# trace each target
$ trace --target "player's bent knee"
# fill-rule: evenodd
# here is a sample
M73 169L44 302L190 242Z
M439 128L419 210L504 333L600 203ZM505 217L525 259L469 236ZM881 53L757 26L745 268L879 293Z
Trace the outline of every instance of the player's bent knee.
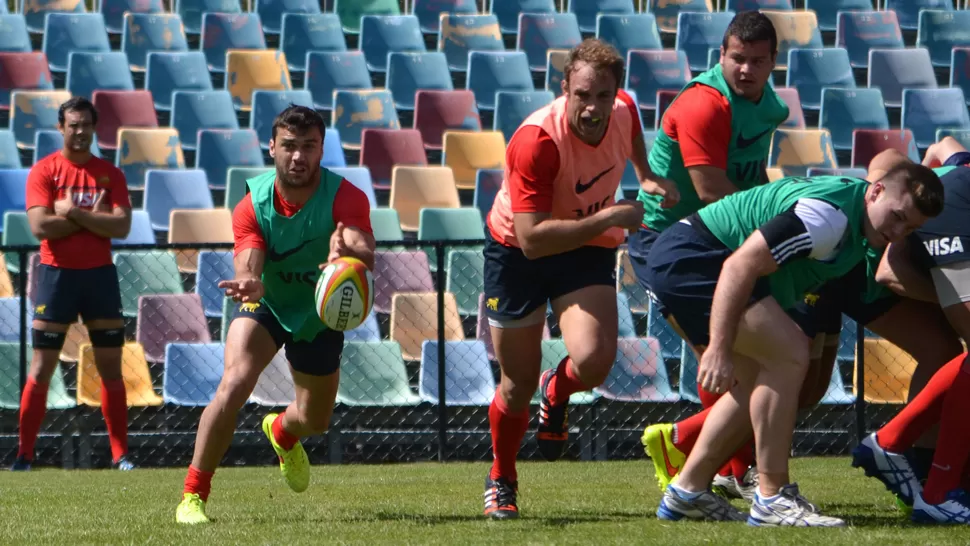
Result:
M226 407L238 409L244 405L252 394L259 377L251 378L238 374L224 376L217 390L214 401L218 400L222 402Z
M67 332L62 332L46 331L32 328L31 333L33 349L46 350L61 351L65 343Z
M125 340L124 328L112 328L108 329L90 330L89 335L92 346L96 348L120 348L124 346Z

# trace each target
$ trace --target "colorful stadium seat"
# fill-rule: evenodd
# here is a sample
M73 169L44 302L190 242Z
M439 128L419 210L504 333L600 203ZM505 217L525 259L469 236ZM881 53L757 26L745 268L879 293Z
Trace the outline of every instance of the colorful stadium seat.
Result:
M122 34L121 51L127 54L130 68L133 72L145 72L148 61L148 54L152 52L188 52L187 38L181 18L175 14L159 14L127 13L125 17L124 30Z
M820 109L822 88L827 87L853 88L856 86L847 50L840 48L824 48L822 49L793 49L788 52L786 86L797 90L803 108L809 110L816 110Z
M163 399L155 393L149 368L142 345L136 342L126 342L122 350L122 375L125 385L127 403L128 407L146 407L159 406L163 405ZM89 343L85 343L78 348L79 355L77 369L77 403L93 407L101 407L101 379L96 367L93 346Z
M678 17L680 12L693 12L710 13L716 11L712 0L646 0L644 4L646 8L641 11L647 11L655 15L660 32L669 34L677 32Z
M40 242L33 234L31 230L27 219L26 212L20 211L8 211L3 214L2 239L2 244L6 246L11 245L24 245L39 246ZM7 269L10 273L15 274L19 273L21 269L19 257L16 253L10 253L5 257Z
M442 164L452 168L456 185L460 189L474 189L475 180L478 169L505 168L505 140L503 134L497 131L468 132L462 131L445 131L443 138L443 155Z
M120 34L131 30L127 21L128 15L162 15L165 19L166 9L163 0L100 0L98 3L100 7L99 11L103 15L107 31L112 34ZM184 33L179 25L178 32ZM141 19L141 21L151 21L148 19Z
M575 14L577 18L581 32L586 33L596 33L599 38L599 28L601 28L598 17L631 16L636 17L636 7L633 0L568 0L567 11ZM649 27L644 26L641 30L645 36L650 34L645 30Z
M318 13L314 14L294 13L283 13L280 35L280 49L286 57L290 71L303 72L307 70L307 54L311 52L342 52L347 51L346 40L341 28L339 19L334 13Z
M946 137L951 137L961 143L965 148L970 149L970 129L938 129L936 133L936 141L939 141Z
M425 52L421 53L389 53L386 86L391 91L395 107L399 110L409 111L415 109L415 95L418 90L453 90L452 78L447 65L447 61L444 54L439 52Z
M950 9L924 9L919 11L918 20L919 28L916 43L917 47L924 47L929 50L932 64L936 67L949 67L951 62L951 52L954 47L965 47L970 46L970 37L966 32L970 25L970 11L954 11Z
M412 0L411 5L411 13L418 18L421 32L427 34L437 34L441 27L441 17L449 15L463 16L468 15L477 15L478 9L475 0L448 0L444 2L440 0Z
M339 90L361 90L373 88L372 81L363 54L359 51L329 52L314 52L306 53L306 73L304 81L305 88L310 91L316 108L327 111L332 110L334 101L334 91Z
M0 170L5 169L19 169L22 167L19 152L14 135L10 130L0 130Z
M438 91L428 90L419 90L415 96L414 127L420 131L425 148L429 150L440 150L442 146L442 137L444 132L448 130L457 130L476 131L481 130L481 122L473 91L466 90Z
M496 386L484 343L478 340L468 341L446 341L444 347L445 361L443 367L439 363L439 348L438 341L428 339L421 344L421 363L419 373L419 395L423 401L439 404L439 367L445 371L445 384L444 403L448 406L489 406L494 395Z
M377 342L381 341L380 325L379 325L376 314L370 313L366 318L363 323L356 328L345 332L345 343L354 342ZM345 352L347 346L345 344Z
M782 169L775 167L769 167L765 169L766 176L769 182L774 182L781 179L786 177ZM813 171L813 168L810 168L809 171Z
M547 53L547 59L545 83L545 90L553 92L557 96L562 93L562 89L561 85L564 74L565 65L568 52L567 50L549 50Z
M300 90L274 91L258 89L252 92L252 111L250 115L250 128L254 130L262 148L269 150L269 141L272 137L272 127L277 115L291 105L305 106L312 109L314 105L310 91Z
M30 90L45 91L54 89L53 83L46 56L40 52L32 52L20 53L6 52L0 54L0 111L9 109L11 105L11 93L15 90L32 91Z
M526 13L537 14L551 14L559 11L554 0L492 0L490 3L490 12L496 16L500 25L501 33L516 35L519 31L519 20L520 14Z
M970 47L966 48L955 47L952 51L950 70L949 86L963 89L965 97L970 101Z
M17 3L26 20L28 31L32 33L44 33L46 38L47 29L47 15L53 14L59 17L63 15L86 15L86 3L82 0L21 0ZM101 14L91 14L101 18Z
M396 250L384 251L380 250L375 253L374 280L374 299L373 308L376 313L389 314L391 310L391 305L394 295L400 293L423 292L434 292L435 286L431 274L427 254L421 250Z
M46 54L51 72L64 72L67 68L68 55L72 52L107 52L111 50L107 32L102 15L97 13L50 13L47 17L43 29L42 51ZM78 1L83 7L83 2ZM28 15L28 27L30 19Z
M295 401L295 388L288 362L285 356L285 349L280 349L260 375L249 399L251 403L269 407L284 407Z
M19 381L8 378L20 378L21 345L19 341L11 343L0 343L0 378L4 378L0 383L0 409L11 410L18 410L20 406L21 391ZM51 378L48 390L46 407L50 410L59 410L72 408L76 406L75 400L67 392L62 369L58 366ZM28 362L32 359L32 348L26 347L26 358Z
M915 162L919 162L920 158L913 134L910 130L881 130L857 129L853 132L851 166L856 167L867 168L873 157L887 149L894 149L906 155Z
M373 232L375 238L377 242L400 241L404 239L400 221L397 211L392 208L372 208L370 215Z
M124 174L129 188L140 189L144 187L146 172L151 169L185 169L185 163L181 145L177 131L171 128L133 128L123 127L118 130L118 152L116 156L116 164Z
M726 0L726 10L735 12L767 10L784 11L790 11L794 10L791 0Z
M137 317L138 301L141 296L160 294L183 294L184 290L174 254L167 251L128 251L120 250L113 253L113 262L117 269L122 298L123 314L127 317Z
M35 163L50 154L60 151L63 147L63 136L59 131L52 129L44 129L35 131L33 147L33 162ZM91 142L90 151L95 157L100 157L100 152L97 146L96 136Z
M92 101L99 114L99 119L96 131L100 149L113 150L119 147L118 129L122 127L131 128L154 128L158 126L153 100L150 92L142 90L133 91L95 91L92 96Z
M0 169L0 214L10 211L22 211L26 210L26 183L29 169L21 169L19 165L15 168L4 168Z
M245 112L251 109L253 92L257 90L291 90L292 86L286 59L282 53L276 50L265 50L263 51L229 51L226 56L226 75L225 84L233 98L233 103L237 110Z
M871 49L868 76L868 88L876 87L881 89L886 107L901 107L903 89L930 88L937 88L936 76L930 60L929 51L923 48L907 48L903 49Z
M178 132L184 150L195 150L197 144L199 131L203 130L220 129L231 130L240 129L230 93L224 90L194 91L185 91L179 90L172 93L170 125Z
M150 169L146 172L144 190L144 208L149 215L153 229L159 231L169 231L170 212L175 209L212 209L214 205L205 172L197 169L165 170Z
M805 0L804 8L815 12L818 20L819 29L824 32L832 32L837 30L838 26L838 13L845 11L869 11L873 10L873 3L869 0ZM845 47L840 45L836 47Z
M332 127L327 127L324 139L323 150L323 156L320 163L321 167L346 167L347 165L340 133L338 130Z
M316 0L254 0L255 4L255 12L259 15L262 25L264 33L276 35L281 33L282 19L285 14L297 14L316 15L321 14L321 8L320 3Z
M368 15L400 15L401 11L398 0L334 0L334 11L340 18L345 33L356 34L361 31L362 17Z
M207 129L198 131L195 167L205 171L211 189L224 189L226 182L227 172L230 167L264 167L264 160L260 144L255 131L248 129L225 130L221 129Z
M20 14L0 14L0 52L30 52L32 48L25 18Z
M849 54L852 68L869 68L869 49L893 49L905 47L901 30L895 12L887 11L838 12L837 18L836 39L835 46L845 48Z
M202 21L204 13L221 13L226 14L243 12L239 0L174 0L175 4L174 12L182 18L186 33L190 35L200 35L203 25Z
M537 110L550 103L556 98L551 91L533 91L529 92L511 91L501 91L496 94L496 106L493 121L493 130L502 133L506 143L510 141L513 134L525 119Z
M665 89L680 91L691 79L691 72L685 51L680 50L635 50L629 52L627 59L627 70L625 88L634 91L637 95L640 108L647 109L656 109L657 91Z
M373 180L369 169L365 166L356 166L352 167L330 167L327 169L335 174L342 177L363 192L367 197L371 208L377 208L378 204L375 193Z
M496 196L501 186L504 176L504 170L496 169L479 169L476 176L476 180L473 198L473 204L481 211L483 223L486 220Z
M462 248L448 250L445 259L446 291L455 294L458 311L463 316L476 316L478 312L478 299L484 288L484 255L480 248Z
M81 52L71 52L68 59L66 87L72 96L81 96L90 100L95 90L106 90L133 91L135 87L126 54L122 52L101 52L97 53Z
M232 222L232 212L222 208L203 210L172 210L168 235L168 243L224 243L229 244L233 243ZM197 250L181 250L176 252L179 270L186 273L195 273L197 269Z
M778 39L778 52L776 68L783 70L787 68L788 52L792 49L819 49L824 47L815 12L808 11L766 11L762 11L772 22L775 27Z
M883 9L895 12L898 18L899 24L901 29L909 31L918 30L919 24L920 13L925 10L935 10L954 11L952 0L884 0L883 5Z
M490 111L494 109L496 93L501 90L516 91L534 91L534 86L528 60L525 53L520 51L490 52L471 51L469 55L469 64L466 88L474 92L479 110L486 110Z
M333 126L340 132L341 142L344 148L351 149L359 149L361 144L361 134L363 130L369 128L392 129L400 129L401 125L389 91L382 89L375 90L339 90L335 91Z
M392 300L392 308L390 316L390 339L401 344L402 355L405 360L416 361L421 359L421 345L426 340L437 340L439 335L437 326L438 306L438 293L432 292L403 293L395 294ZM445 324L444 339L450 341L461 341L465 339L460 316L457 311L454 294L444 293L444 311Z
M156 244L156 237L151 225L150 218L146 210L132 209L131 226L128 235L123 239L113 239L112 244L116 246L151 245Z
M531 70L540 72L546 70L547 53L548 49L570 49L582 42L582 37L576 15L572 13L552 13L546 14L524 13L520 15L517 39L517 50L525 52Z
M341 372L336 399L337 403L349 406L366 407L390 407L413 406L421 403L421 398L412 391L409 385L408 372L403 360L400 346L397 342L376 340L371 342L351 341L346 342L341 357Z
M200 297L195 293L187 294L159 294L139 297L135 340L144 347L145 357L151 362L164 362L165 346L170 343L210 343L211 339Z
M888 130L890 126L881 91L877 88L872 89L866 88L849 89L835 88L823 88L819 118L819 128L828 129L832 137L833 145L836 150L852 150L853 131L857 129L867 129Z
M607 399L624 402L675 402L680 400L680 396L672 389L665 364L660 355L659 341L654 338L618 338L616 360L603 384L595 388L595 392Z
M451 167L437 166L421 167L397 166L393 168L389 203L389 207L397 211L400 221L400 228L405 231L417 232L419 228L420 218L420 210L427 207L442 208L457 208L461 206Z
M773 135L769 157L769 166L775 166L783 169L787 176L805 176L807 167L837 167L836 157L830 134L826 130L806 129L777 129Z
M267 46L260 19L258 15L251 13L215 13L207 12L202 15L201 48L206 57L209 70L214 73L228 72L227 63L227 54L232 50L265 50ZM227 83L231 80L232 76L228 74L226 78Z
M970 115L966 106L966 99L961 88L945 88L943 89L903 89L901 124L901 128L912 130L917 148L925 149L936 142L936 132L939 128L970 129Z
M691 71L704 71L708 69L708 60L709 50L713 48L720 48L724 35L729 24L735 15L734 11L707 13L685 12L680 13L677 18L677 27L675 49L682 50L686 53Z
M162 389L164 403L192 407L204 407L211 403L224 372L224 345L220 343L173 343L166 346Z
M383 16L368 15L361 18L361 29L359 43L367 64L368 71L381 73L386 71L388 54L394 52L422 52L426 51L424 40L419 27L419 23L416 17L409 15Z
M428 241L445 240L470 240L483 241L485 237L483 225L480 221L480 212L475 207L445 208L423 207L419 213L419 221L418 240ZM435 249L429 246L424 250L428 255L430 270L434 273L438 271L437 253ZM482 247L478 245L463 249L473 249L480 253ZM445 263L447 267L447 255Z
M273 170L273 167L230 167L227 171L227 180L226 184L224 208L230 210L234 210L236 206L248 193L247 180Z
M598 38L614 46L623 58L626 58L628 51L632 49L663 49L654 15L646 13L638 14L631 13L622 15L614 15L600 14L595 21L595 31Z
M468 54L472 51L504 51L504 45L498 21L495 15L471 15L441 14L437 49L445 54L450 71L465 72L468 67Z
M907 353L887 340L881 339L864 339L864 354L862 376L865 381L864 398L866 402L877 404L905 404L908 398L910 384L917 362ZM859 371L858 367L854 366L854 393L858 395Z
M147 55L147 63L145 78L145 89L151 92L156 110L166 112L172 109L173 103L173 94L177 91L212 91L213 87L204 55L196 50L189 52L152 52Z
M13 295L12 286L9 286L10 291L4 291L5 295L0 298L0 343L19 343L20 337L20 314L21 298ZM27 319L32 320L32 314L33 307L30 301L26 304ZM4 268L0 270L0 276L4 276L9 281L10 277ZM6 381L11 378L5 378Z
M360 164L367 167L370 171L373 182L378 189L390 189L392 170L395 165L407 165L424 166L428 164L420 132L415 129L366 129L362 132Z
M774 90L778 97L782 99L789 108L789 118L780 126L790 128L806 128L805 118L800 99L799 91L794 88L785 87L783 88L775 88ZM660 99L658 96L658 122L660 114ZM664 91L659 92L664 94Z

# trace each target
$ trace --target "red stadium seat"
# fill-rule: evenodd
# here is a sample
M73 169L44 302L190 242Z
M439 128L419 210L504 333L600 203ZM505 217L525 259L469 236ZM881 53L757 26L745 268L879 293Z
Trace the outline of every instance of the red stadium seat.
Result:
M365 129L362 133L362 139L360 165L368 167L370 171L374 187L378 189L389 189L390 185L392 170L395 165L407 165L424 166L428 164L420 132L416 129Z
M46 55L41 52L32 52L24 53L9 52L0 54L0 110L8 110L10 106L10 95L13 90L52 90L53 86Z
M660 130L662 127L661 123L664 112L668 108L679 93L677 90L659 90L657 93L656 102L655 129Z
M426 149L433 150L442 150L443 134L446 130L458 130L477 131L482 129L478 110L473 92L469 90L453 90L449 91L421 90L416 93L415 104L414 127L420 131Z
M122 127L144 127L153 128L158 127L158 123L151 92L142 90L134 91L95 91L92 96L92 101L99 114L97 133L98 142L100 147L107 150L116 150L118 146L118 129Z
M907 155L915 162L919 162L919 156L913 133L909 130L862 130L858 129L853 132L853 139L851 159L851 167L867 168L873 157L884 150L893 149Z

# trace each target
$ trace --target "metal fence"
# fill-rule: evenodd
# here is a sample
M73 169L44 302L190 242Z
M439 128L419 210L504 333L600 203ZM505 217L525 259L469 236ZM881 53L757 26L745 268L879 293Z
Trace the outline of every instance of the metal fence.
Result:
M490 459L490 445L487 409L499 377L483 310L481 241L410 241L381 244L375 261L375 309L364 325L346 334L337 404L329 433L303 441L313 463ZM223 349L231 307L215 284L233 276L231 245L195 245L119 246L113 256L121 287L128 345L124 349L124 374L128 391L131 458L141 466L188 465L201 411L212 398L223 371ZM643 457L639 437L646 424L675 421L697 411L696 360L638 288L623 251L616 256L620 334L616 363L606 383L591 392L574 394L570 414L571 439L566 457L589 460ZM820 405L801 414L794 444L795 454L844 454L866 431L891 417L905 393L911 367L890 368L898 354L870 342L861 329L846 330L828 392ZM84 326L73 324L48 396L48 413L37 445L36 462L72 468L104 467L110 463L109 445L100 411L100 384ZM19 402L31 355L29 337L37 247L1 247L7 266L0 269L0 444L0 463L8 465L16 455ZM270 464L276 459L258 428L263 414L289 404L295 393L284 355L280 352L267 369L241 412L227 464ZM550 313L542 347L543 367L554 367L566 353L555 318ZM866 353L877 350L878 381L899 384L870 386L852 378L864 376ZM527 434L521 457L537 457L533 435Z

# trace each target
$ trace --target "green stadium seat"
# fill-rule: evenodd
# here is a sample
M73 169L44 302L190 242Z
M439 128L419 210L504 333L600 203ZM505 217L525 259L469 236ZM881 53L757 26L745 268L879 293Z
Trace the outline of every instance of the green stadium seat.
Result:
M376 208L371 210L370 214L372 230L375 238L378 243L385 241L400 241L404 239L403 232L401 228L398 212L392 208Z
M361 18L366 15L400 15L401 12L398 0L335 0L334 6L334 10L340 18L344 33L350 34L358 34L361 29Z
M454 293L459 313L464 316L477 316L479 295L484 291L484 255L480 249L460 249L458 250L448 250L446 258L446 291Z
M0 409L17 410L20 406L20 386L19 381L20 359L20 343L0 342ZM47 409L68 409L77 406L74 398L68 395L63 375L63 371L59 365L50 381L47 399ZM32 357L32 350L28 346L26 357L28 364Z
M420 404L421 398L409 388L408 374L403 359L400 346L396 341L378 341L376 342L349 342L345 343L341 359L341 372L336 401L347 406L413 406Z
M120 251L115 253L113 261L117 269L122 299L123 313L125 317L136 317L138 310L138 298L143 295L166 294L181 294L185 292L181 279L175 255L166 251Z
M230 167L227 172L227 185L225 195L225 208L233 210L248 192L246 181L249 179L273 170L271 167L262 168L256 167Z
M462 208L421 208L419 216L418 240L477 240L484 241L485 236L480 211L472 206ZM432 272L437 271L436 251L433 247L429 247L424 249L428 256L429 265ZM482 246L470 247L480 252Z
M31 230L27 219L26 212L14 211L6 211L3 217L3 222L2 245L7 246L22 245L37 246L41 243L33 234ZM7 269L11 273L16 274L20 272L20 260L17 252L9 251L5 253Z

